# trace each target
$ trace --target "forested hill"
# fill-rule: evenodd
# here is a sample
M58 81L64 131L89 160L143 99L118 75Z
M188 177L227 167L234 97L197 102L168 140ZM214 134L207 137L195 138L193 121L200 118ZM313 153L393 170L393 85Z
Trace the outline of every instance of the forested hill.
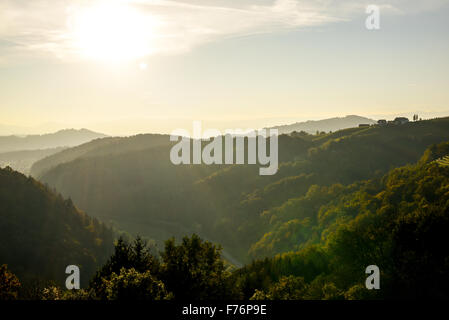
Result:
M447 299L449 282L449 249L447 245L449 222L449 167L442 160L449 155L449 142L429 147L418 163L394 169L383 177L355 183L345 186L338 184L330 186L312 186L304 196L291 199L280 206L264 212L262 219L267 232L251 249L251 253L256 257L276 256L270 259L261 259L237 271L237 278L248 299L257 290L254 298L269 299ZM378 266L381 273L381 290L365 290L365 269L369 264Z
M109 137L101 139L97 139L63 151L45 158L39 161L35 162L31 168L31 175L38 177L42 175L50 169L60 164L70 162L76 159L104 155L118 154L146 149L152 147L162 145L166 145L170 143L168 135L149 135L138 135L131 137L125 137L121 138L115 137Z
M286 204L289 200L311 194L313 186L348 185L363 180L381 177L391 169L418 161L423 153L430 145L449 140L449 117L398 125L346 129L329 134L312 135L301 133L279 136L280 169L274 176L258 176L258 165L238 165L218 166L194 165L176 166L170 163L169 154L171 146L168 136L143 135L124 139L120 138L112 144L57 162L58 155L51 157L52 162L44 160L38 165L46 168L39 178L67 196L72 197L79 207L102 219L115 222L122 229L159 240L163 240L173 235L180 236L193 232L212 241L223 244L225 250L242 262L248 261L254 256L272 255L280 252L276 248L272 250L260 249L259 243L273 227L265 221L266 213ZM59 155L66 155L75 149L69 149ZM282 246L281 250L289 250L290 246ZM90 143L78 148L89 148ZM131 148L135 143L141 147Z
M60 196L32 178L28 178L21 174L8 168L0 169L0 265L7 264L9 269L16 274L24 285L37 281L46 281L53 280L63 287L66 276L65 270L68 265L76 265L80 267L81 273L81 282L85 284L99 267L108 257L112 251L113 235L111 230L95 219L91 218L76 208L70 200L65 200Z

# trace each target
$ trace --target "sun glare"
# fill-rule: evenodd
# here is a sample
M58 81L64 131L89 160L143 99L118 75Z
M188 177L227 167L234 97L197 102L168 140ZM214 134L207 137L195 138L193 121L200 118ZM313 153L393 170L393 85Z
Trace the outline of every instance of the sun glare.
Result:
M151 17L143 14L125 4L115 3L107 3L79 10L71 17L70 22L74 44L78 52L85 57L105 62L124 62L141 58L151 53L152 24Z

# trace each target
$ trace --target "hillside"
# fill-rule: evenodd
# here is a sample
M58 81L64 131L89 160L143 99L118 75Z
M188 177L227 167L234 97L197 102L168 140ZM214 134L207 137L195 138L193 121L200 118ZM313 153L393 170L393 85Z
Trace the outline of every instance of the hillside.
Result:
M58 153L65 149L64 147L53 148L40 150L33 150L15 151L3 153L0 153L0 168L8 166L15 170L20 172L26 175L30 173L30 169L35 162L54 154Z
M270 256L274 258L259 260L237 271L235 276L247 298L252 297L256 289L256 299L448 299L447 287L449 283L449 249L444 244L448 242L447 230L449 226L449 168L434 161L449 154L449 143L441 143L428 149L418 163L393 169L383 177L354 183L346 186L339 184L328 186L312 186L306 195L291 199L283 204L264 213L263 218L267 232L250 250L253 255L261 258ZM377 265L381 271L381 290L365 290L365 268L369 265Z
M62 286L66 278L65 269L68 265L79 265L81 272L81 282L85 284L110 253L112 248L113 235L111 230L97 220L91 218L74 206L70 200L66 200L40 183L9 168L0 170L0 264L8 264L8 268L17 275L22 283L26 285L37 281L53 281Z
M104 156L124 153L143 150L152 147L170 144L169 136L165 135L149 135L139 135L131 137L126 137L120 138L114 137L110 137L94 140L47 157L34 163L30 171L33 176L38 177L40 176L50 169L64 163L70 162L76 159L98 156Z
M68 162L57 164L40 176L40 180L58 189L63 195L72 197L80 208L101 219L114 222L119 228L161 241L173 235L178 236L194 232L209 240L223 244L225 252L242 262L249 261L252 255L260 256L251 247L269 231L261 214L282 205L290 199L305 196L313 185L326 186L337 184L349 185L358 181L380 177L395 167L417 162L423 153L430 145L449 140L449 117L394 126L344 129L330 134L279 136L279 152L280 162L278 174L271 176L258 176L258 166L252 165L207 166L203 165L175 166L169 161L170 143L137 150L129 150L137 138L152 144L153 135L148 135L119 139L113 145L93 151ZM157 137L163 142L168 136ZM71 149L62 152L67 154Z
M95 139L106 137L106 135L85 129L76 130L74 129L66 129L54 133L39 135L17 136L0 136L0 153L15 151L30 150L46 149L60 147L71 147L85 143Z
M304 122L299 122L292 124L288 125L284 125L272 127L274 129L278 129L279 134L288 134L294 132L294 131L299 132L303 131L314 135L317 131L322 132L332 132L344 129L350 128L357 127L361 124L374 124L377 122L375 120L355 115L349 115L345 117L338 117L320 120L311 120Z
M428 148L416 164L395 168L383 176L346 185L338 184L326 186L312 185L305 195L290 199L282 205L264 212L261 219L268 232L252 247L250 252L262 258L237 269L227 269L220 247L193 235L182 239L180 243L171 238L166 242L159 256L138 237L132 243L120 238L115 244L113 254L89 282L89 287L74 292L53 287L52 291L44 290L39 297L73 300L115 300L202 299L300 300L447 299L449 282L449 248L443 244L448 241L446 231L449 227L449 168L439 160L449 157L449 141ZM366 290L366 267L374 265L380 269L380 290ZM10 285L3 293L13 297L15 287ZM6 273L2 266L0 275Z
M227 190L224 196L218 198L224 201L215 200L216 206L211 208L221 214L215 226L216 234L222 232L231 236L222 242L232 246L244 258L248 253L244 245L253 243L262 237L264 232L260 217L265 211L282 204L292 198L306 194L312 185L326 186L338 183L343 184L350 184L357 181L380 177L393 168L417 162L423 153L430 145L449 140L449 117L395 126L346 129L331 134L315 136L305 156L296 158L295 161L281 163L278 174L262 179L253 172L242 167L233 167L226 171L222 171L201 182L203 188L209 190L222 190L228 185L237 186Z

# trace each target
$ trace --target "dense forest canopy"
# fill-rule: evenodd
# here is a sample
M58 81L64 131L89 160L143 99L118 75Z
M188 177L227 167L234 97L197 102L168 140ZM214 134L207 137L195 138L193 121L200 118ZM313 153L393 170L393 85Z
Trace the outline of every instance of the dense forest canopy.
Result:
M164 240L172 236L181 237L186 234L196 233L205 238L223 245L225 253L236 262L247 263L254 257L276 254L278 249L262 249L261 245L273 237L271 227L267 227L267 218L274 219L275 211L292 207L292 213L297 211L294 207L298 197L308 196L303 201L313 202L316 190L336 184L349 185L359 181L380 177L393 168L417 162L429 145L449 140L449 117L399 125L352 128L326 134L311 135L302 132L279 136L279 171L273 176L259 176L257 165L173 165L169 158L171 144L167 135L142 135L126 138L113 138L98 140L82 146L64 151L36 164L35 168L47 168L39 173L38 178L60 191L64 196L72 198L79 207L101 220L112 223L120 229L154 239L161 246ZM281 233L304 228L304 219L313 212L301 212L301 220L290 222L277 231ZM277 244L282 250L295 249L304 242L298 239L296 247ZM330 199L340 191L333 186L328 195Z
M23 284L38 282L53 281L58 284L63 284L66 277L65 270L68 265L78 265L84 276L83 283L87 283L98 267L104 262L111 252L113 237L112 231L102 223L90 217L75 207L70 199L65 199L39 182L9 168L0 169L0 264L6 263L11 271L18 276Z
M0 269L0 297L4 299L31 296L43 299L92 299L96 300L137 299L163 300L180 299L412 299L420 298L447 299L449 283L449 248L445 246L449 224L449 141L449 119L437 119L400 126L347 129L333 134L318 135L298 134L279 137L283 161L278 176L260 177L255 166L174 166L165 160L170 144L164 144L160 135L154 143L152 136L107 140L99 155L87 146L80 146L90 154L49 168L41 178L63 190L89 209L88 213L115 222L122 230L156 240L156 245L138 237L134 241L120 238L113 243L114 235L104 224L80 211L68 200L37 181L8 168L0 170L0 216L1 222ZM84 276L82 290L70 291L63 289L64 267L70 264L79 264ZM375 265L380 268L381 290L368 290L365 286L366 266ZM38 293L29 295L20 285L35 280L37 274L43 280L55 280L41 285ZM119 152L123 142L126 153Z

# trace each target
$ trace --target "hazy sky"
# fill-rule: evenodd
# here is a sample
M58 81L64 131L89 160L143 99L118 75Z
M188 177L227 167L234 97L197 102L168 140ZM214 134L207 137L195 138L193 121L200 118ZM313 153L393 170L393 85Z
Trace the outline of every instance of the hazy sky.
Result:
M0 0L0 134L42 132L68 127L85 127L110 134L128 134L144 132L170 132L177 127L191 130L192 120L202 120L205 127L228 128L255 128L304 120L356 114L374 117L418 111L423 114L449 114L449 54L449 0L370 0L138 0L122 1L28 0ZM375 4L380 6L380 30L367 30L365 26L367 4Z

